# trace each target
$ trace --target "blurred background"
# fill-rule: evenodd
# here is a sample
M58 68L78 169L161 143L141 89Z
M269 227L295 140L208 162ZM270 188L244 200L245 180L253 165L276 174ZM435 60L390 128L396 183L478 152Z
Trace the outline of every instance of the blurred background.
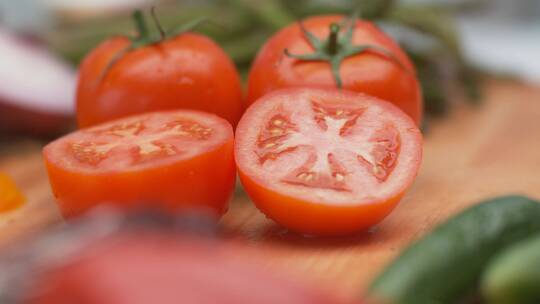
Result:
M13 108L35 108L39 111L49 112L55 117L72 115L76 66L87 52L108 36L133 33L131 14L134 9L155 6L160 19L166 27L204 16L210 20L196 29L215 39L230 54L245 77L250 64L260 45L273 33L283 26L310 14L359 12L362 17L376 22L402 44L416 64L425 97L427 117L436 117L447 113L456 94L475 104L482 99L479 81L486 75L518 79L531 83L540 83L540 60L536 60L540 52L540 0L450 0L440 1L418 0L300 0L296 1L274 0L81 0L0 0L0 83L0 100L11 100L8 106L0 107L0 129L16 116L19 121L19 115L12 115ZM26 47L12 48L14 36L40 50L25 57L21 55ZM41 125L32 122L32 129L39 129ZM49 102L43 102L43 96L51 96ZM20 127L12 131L29 131ZM54 64L48 64L52 55ZM38 57L34 63L28 60Z
M270 36L284 26L309 15L334 13L347 14L357 11L361 17L375 22L398 41L415 63L425 102L426 124L425 158L422 172L405 208L399 209L386 225L376 242L369 243L371 236L361 240L331 242L299 239L285 235L254 208L245 195L239 194L224 222L226 227L258 242L266 242L264 249L276 256L275 263L306 270L307 276L321 278L352 294L370 279L369 274L411 238L423 233L441 218L481 198L502 192L537 193L540 185L538 177L539 117L540 85L540 0L207 0L0 0L0 174L8 173L22 189L26 202L3 208L0 201L0 244L60 221L60 216L54 206L41 155L41 147L51 139L74 128L74 104L78 64L89 51L111 35L134 35L134 26L131 16L134 9L154 7L164 28L184 23L199 17L207 17L208 21L197 27L196 31L209 35L232 57L244 79L259 48ZM455 118L449 115L458 103L471 112L455 110ZM339 258L345 258L339 261L342 272L332 263ZM333 278L348 278L336 285ZM371 259L366 251L382 257ZM10 181L5 188L15 188L15 184ZM9 212L21 206L19 212Z

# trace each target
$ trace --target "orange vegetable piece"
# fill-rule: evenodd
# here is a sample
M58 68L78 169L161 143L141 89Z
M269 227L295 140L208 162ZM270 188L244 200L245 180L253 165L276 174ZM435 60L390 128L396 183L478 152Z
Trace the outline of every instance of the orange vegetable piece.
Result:
M0 212L5 212L13 210L23 205L25 201L25 197L24 196L10 176L6 175L7 174L0 173Z

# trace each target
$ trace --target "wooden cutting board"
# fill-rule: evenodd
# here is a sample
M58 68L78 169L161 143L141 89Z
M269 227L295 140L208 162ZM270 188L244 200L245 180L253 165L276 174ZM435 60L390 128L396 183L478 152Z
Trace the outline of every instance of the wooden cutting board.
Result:
M264 265L269 268L281 270L347 297L359 294L379 270L396 255L412 240L422 236L436 224L481 199L508 193L521 193L540 199L540 88L511 82L493 81L486 84L484 104L476 108L460 103L450 116L433 122L425 138L424 159L420 173L413 187L393 213L377 227L366 233L346 238L329 238L323 239L307 238L290 233L265 218L239 190L230 209L223 219L224 228L246 239L253 248L264 253ZM3 148L0 157L0 170L9 173L23 189L28 198L27 205L16 211L0 215L0 245L15 240L61 220L52 198L40 154L40 144L30 141L14 144L8 148Z

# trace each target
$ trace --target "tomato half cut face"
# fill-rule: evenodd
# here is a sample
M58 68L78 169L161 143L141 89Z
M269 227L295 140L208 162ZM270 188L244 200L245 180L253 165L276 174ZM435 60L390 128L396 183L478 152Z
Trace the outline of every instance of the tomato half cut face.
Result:
M44 148L44 155L52 187L61 209L66 216L78 214L97 204L104 202L114 202L123 206L133 206L143 203L151 203L160 208L171 209L186 206L206 206L220 213L224 211L234 186L235 174L233 155L233 134L231 125L225 120L214 115L201 112L186 111L158 112L130 117L75 132L52 143Z
M366 228L379 222L390 212L410 185L417 173L422 153L420 132L411 119L392 104L361 94L336 90L310 89L292 89L280 91L265 96L248 109L237 128L235 152L239 173L246 190L257 206L271 218L292 230L308 234L345 234Z

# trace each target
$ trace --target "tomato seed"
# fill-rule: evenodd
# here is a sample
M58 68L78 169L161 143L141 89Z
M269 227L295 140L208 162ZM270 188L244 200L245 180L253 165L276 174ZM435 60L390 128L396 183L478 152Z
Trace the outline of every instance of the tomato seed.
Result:
M284 122L281 120L277 119L273 121L273 124L277 126L281 126Z
M279 135L283 134L283 130L279 129L271 129L270 132L272 135Z

